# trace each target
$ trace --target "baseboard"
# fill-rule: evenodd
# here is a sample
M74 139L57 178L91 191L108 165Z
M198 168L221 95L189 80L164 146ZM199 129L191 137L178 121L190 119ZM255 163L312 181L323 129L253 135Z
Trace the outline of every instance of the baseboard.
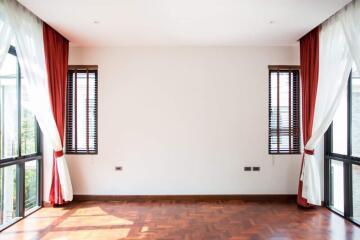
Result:
M42 203L42 207L52 207L52 206L49 202L43 201Z
M240 194L233 195L74 195L74 202L91 201L132 201L136 202L143 201L227 201L231 200L254 201L263 202L265 201L296 202L297 195L291 194L260 194L256 195ZM48 202L43 201L42 207L52 207L52 205ZM324 207L326 202L322 201L320 206Z
M142 201L227 201L231 200L254 201L260 201L258 202L267 201L296 201L296 195L288 194L263 194L249 195L237 194L235 195L74 195L74 200L79 202L84 201L133 201L137 202Z

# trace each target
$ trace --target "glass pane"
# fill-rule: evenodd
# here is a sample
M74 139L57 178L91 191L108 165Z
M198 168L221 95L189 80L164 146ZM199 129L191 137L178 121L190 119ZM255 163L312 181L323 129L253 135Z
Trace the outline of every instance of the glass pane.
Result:
M284 149L285 150L289 149L289 122L290 124L289 117L289 96L290 92L289 89L290 73L288 72L280 72L279 77L280 82L279 83L279 106L280 114L279 118L280 128L280 149Z
M6 167L0 169L0 226L10 223L13 219L17 217L17 204L16 206L17 198L17 165L14 165Z
M278 118L277 111L278 102L277 104L277 91L278 87L277 82L277 73L275 72L271 72L271 97L270 116L271 120L270 118L271 125L270 127L272 134L269 135L271 135L270 144L271 144L270 149L272 149L276 150L277 148L278 138L276 134L273 133L276 132L278 127L277 122Z
M71 123L71 142L72 144L71 149L76 149L76 133L77 135L76 128L76 107L75 109L76 104L75 91L77 85L76 82L76 73L73 73L72 79L73 79L71 88L74 90L71 102L69 102L70 106L72 106L71 109L72 122Z
M96 142L96 93L96 78L95 73L89 73L89 149L91 150L95 150Z
M343 162L338 161L334 160L331 160L330 169L330 206L343 213L344 211L344 183L343 166Z
M334 117L333 124L333 152L336 153L340 154L347 155L347 102L347 94L344 94L343 98L341 100L340 104Z
M78 73L77 78L77 149L80 150L86 150L87 143L86 136L86 127L87 129L86 123L87 125L86 117L87 103L86 99L87 95L87 74L85 73Z
M355 68L353 68L352 75L352 155L360 157L360 75L358 71L357 72Z
M37 152L37 128L36 119L34 115L30 110L29 97L24 88L22 88L21 95L21 155L26 155L33 154Z
M25 165L25 211L27 211L30 209L39 205L38 202L38 165L36 160L34 161L26 162Z
M18 101L17 70L17 60L15 56L8 54L0 70L0 155L1 159L7 158L14 157L18 156Z
M360 166L358 165L352 165L352 179L353 197L353 218L358 221L360 221Z

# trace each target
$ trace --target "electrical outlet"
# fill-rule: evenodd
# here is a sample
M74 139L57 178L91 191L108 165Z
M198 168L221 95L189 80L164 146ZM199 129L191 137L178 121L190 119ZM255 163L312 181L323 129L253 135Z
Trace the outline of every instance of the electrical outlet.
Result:
M122 171L123 170L122 166L116 166L115 169L115 171Z
M252 170L255 171L260 171L260 167L252 167Z
M251 171L251 167L244 167L244 171Z

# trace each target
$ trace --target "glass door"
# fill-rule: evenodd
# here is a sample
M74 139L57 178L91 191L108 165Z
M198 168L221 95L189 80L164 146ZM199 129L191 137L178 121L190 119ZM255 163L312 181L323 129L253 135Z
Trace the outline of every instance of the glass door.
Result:
M41 203L40 186L42 161L40 151L40 132L34 115L28 103L28 96L23 88L21 73L16 54L15 48L11 47L0 69L0 231L25 216L29 214L40 207Z
M352 72L349 77L347 90L345 95L341 100L339 107L336 113L332 124L325 135L325 201L327 206L332 210L357 224L360 224L360 75L354 66Z

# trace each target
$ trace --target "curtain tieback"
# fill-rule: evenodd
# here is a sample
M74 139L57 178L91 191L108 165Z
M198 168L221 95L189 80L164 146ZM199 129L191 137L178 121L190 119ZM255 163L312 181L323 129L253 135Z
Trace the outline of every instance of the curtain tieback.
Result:
M63 156L64 154L62 150L58 151L54 151L54 156L57 158L59 158Z
M314 150L312 150L304 149L304 153L308 155L314 155Z

